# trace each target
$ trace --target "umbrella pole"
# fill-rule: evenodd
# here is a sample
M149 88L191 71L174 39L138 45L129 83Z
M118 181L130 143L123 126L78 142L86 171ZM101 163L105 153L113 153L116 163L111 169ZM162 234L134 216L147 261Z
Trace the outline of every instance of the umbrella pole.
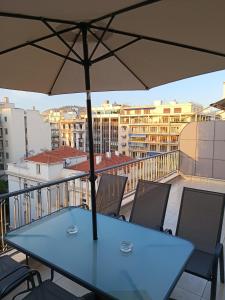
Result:
M98 239L97 234L97 226L96 205L95 180L97 180L96 179L94 167L94 151L93 142L92 121L91 96L90 87L90 63L88 55L87 33L87 26L85 23L81 25L82 36L83 42L84 64L85 81L87 100L87 117L88 125L89 147L89 153L90 171L90 175L89 179L91 184L91 194L92 216L93 239L93 240L97 240Z

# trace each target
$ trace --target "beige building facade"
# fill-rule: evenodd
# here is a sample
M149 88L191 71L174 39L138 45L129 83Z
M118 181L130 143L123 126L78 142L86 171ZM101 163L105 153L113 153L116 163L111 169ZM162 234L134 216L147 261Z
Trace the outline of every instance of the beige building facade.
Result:
M130 156L134 158L139 158L158 153L173 151L178 149L178 144L179 134L186 124L194 120L206 120L211 117L202 113L203 109L201 105L192 102L178 103L174 101L167 103L160 101L155 101L153 105L139 106L127 106L116 104L112 104L107 100L100 106L96 107L92 107L93 135L94 149L95 153L118 152L124 155ZM48 120L51 124L52 142L52 149L56 149L60 146L69 146L82 151L88 151L89 147L88 143L87 120L87 115L84 111L81 115L69 113L64 114L62 110L49 111Z
M203 106L191 102L183 103L178 103L175 101L168 103L163 103L160 101L155 101L154 105L148 106L125 107L120 111L119 130L119 152L125 155L131 156L135 158L139 158L156 153L178 150L178 140L180 132L187 123L194 119L199 117L198 113L202 112Z
M77 107L69 106L68 106L56 109L50 109L43 112L42 113L43 116L45 121L50 124L51 130L51 147L53 150L65 145L75 147L74 136L75 120L79 114L79 110Z

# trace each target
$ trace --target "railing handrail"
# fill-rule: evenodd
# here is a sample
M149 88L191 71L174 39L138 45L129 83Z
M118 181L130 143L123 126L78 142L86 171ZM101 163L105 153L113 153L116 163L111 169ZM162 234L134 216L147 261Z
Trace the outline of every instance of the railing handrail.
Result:
M156 154L152 155L154 156L149 156L144 158L136 159L123 163L119 164L109 167L104 168L96 171L95 173L100 173L111 170L112 169L114 169L126 166L131 164L136 163L150 159L154 159L156 157L164 156L164 155L177 152L180 150L174 150L172 151Z
M89 172L87 173L88 172L80 174L79 174L61 179L48 181L47 183L39 184L35 186L28 188L18 190L13 192L1 194L0 197L0 203L7 198L14 197L22 194L27 193L44 188L47 188L51 186L77 179L82 178L89 176ZM154 156L148 156L144 158L136 159L126 162L108 167L101 169L95 171L96 174L103 173L101 172L109 171L113 169L117 169L131 164L136 163L150 159L154 159L154 158L170 154L172 153L179 152L179 150L175 150L167 152L166 152L153 155Z

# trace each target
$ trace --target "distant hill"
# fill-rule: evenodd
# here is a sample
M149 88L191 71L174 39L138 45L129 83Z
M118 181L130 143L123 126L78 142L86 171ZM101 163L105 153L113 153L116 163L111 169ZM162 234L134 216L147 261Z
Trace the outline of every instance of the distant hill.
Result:
M57 112L61 111L65 113L70 112L74 112L72 111L77 112L78 110L78 113L85 112L86 112L86 107L76 106L75 105L73 106L69 105L71 106L64 106L56 108L50 108L48 109L43 111L42 114L47 114L51 111Z

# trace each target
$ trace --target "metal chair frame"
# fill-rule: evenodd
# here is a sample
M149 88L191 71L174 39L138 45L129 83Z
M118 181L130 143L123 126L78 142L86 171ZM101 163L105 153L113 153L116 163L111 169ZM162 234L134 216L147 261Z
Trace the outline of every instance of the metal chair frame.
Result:
M184 186L181 201L177 225L176 230L176 235L179 236L178 232L181 220L182 209L183 209L185 191L189 190L190 191L197 191L200 193L210 193L213 195L223 195L223 207L221 210L219 225L218 231L216 239L216 244L211 272L210 277L206 277L199 273L190 271L191 270L185 270L185 272L187 272L193 275L198 276L207 280L211 281L212 285L211 286L211 291L210 300L215 300L216 298L217 279L218 263L220 263L220 277L221 283L224 283L224 261L223 244L220 243L221 234L223 221L225 202L225 194L203 190L196 189L185 187Z

